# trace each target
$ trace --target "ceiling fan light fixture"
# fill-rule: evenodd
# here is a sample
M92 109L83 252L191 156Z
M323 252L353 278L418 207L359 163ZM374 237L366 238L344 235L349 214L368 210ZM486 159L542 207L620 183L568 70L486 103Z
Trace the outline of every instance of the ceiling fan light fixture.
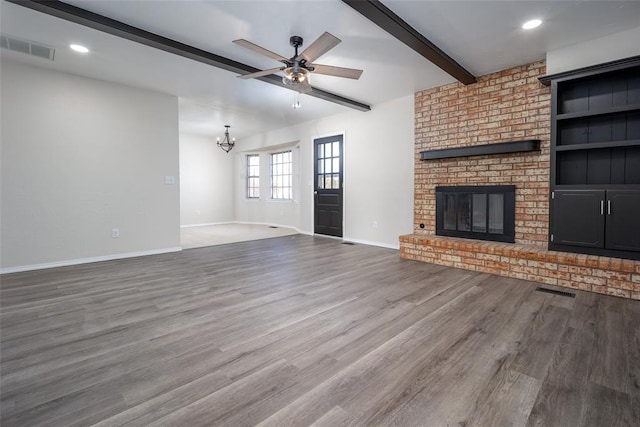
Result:
M291 66L293 67L288 67L283 70L284 74L282 81L285 85L290 87L294 90L300 93L309 93L312 89L310 83L310 77L309 70L299 67Z
M284 69L283 72L284 73L283 82L288 85L293 85L307 81L308 81L309 77L309 72L307 69L297 66L292 66Z

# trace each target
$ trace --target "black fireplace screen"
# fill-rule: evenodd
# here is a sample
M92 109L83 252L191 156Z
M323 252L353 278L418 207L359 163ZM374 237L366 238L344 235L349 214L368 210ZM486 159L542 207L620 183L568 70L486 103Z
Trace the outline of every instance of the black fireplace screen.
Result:
M515 214L515 186L436 186L436 234L440 235L506 242L514 242Z

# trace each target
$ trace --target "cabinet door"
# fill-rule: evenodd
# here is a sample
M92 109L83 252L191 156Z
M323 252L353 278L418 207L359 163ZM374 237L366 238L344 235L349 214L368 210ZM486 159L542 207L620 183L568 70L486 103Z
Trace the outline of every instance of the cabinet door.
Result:
M553 242L557 244L597 248L604 248L604 223L605 217L604 212L605 190L558 190L554 192L552 202L553 206L552 225Z
M630 251L640 251L640 190L611 190L606 193L607 197L606 234L606 248L610 249Z

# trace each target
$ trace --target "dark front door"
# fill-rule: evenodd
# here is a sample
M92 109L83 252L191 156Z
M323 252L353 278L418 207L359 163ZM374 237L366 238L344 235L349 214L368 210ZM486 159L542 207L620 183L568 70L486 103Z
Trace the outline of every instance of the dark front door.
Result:
M339 237L343 237L343 162L342 158L343 146L343 135L314 139L314 174L315 178L314 191L314 233Z

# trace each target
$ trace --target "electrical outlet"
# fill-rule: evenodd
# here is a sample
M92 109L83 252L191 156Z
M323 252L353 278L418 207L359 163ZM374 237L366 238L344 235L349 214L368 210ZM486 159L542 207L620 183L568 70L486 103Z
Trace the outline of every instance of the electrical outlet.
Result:
M112 231L112 238L119 238L120 236L119 229L117 228L113 228Z

